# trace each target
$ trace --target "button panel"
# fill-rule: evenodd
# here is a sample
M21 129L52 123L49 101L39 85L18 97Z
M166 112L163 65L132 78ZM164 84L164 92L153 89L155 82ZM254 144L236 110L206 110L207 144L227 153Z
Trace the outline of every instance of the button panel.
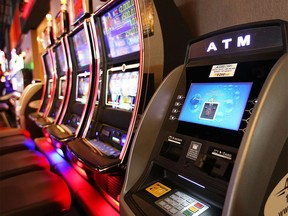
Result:
M174 107L172 109L170 117L169 115L169 120L174 121L172 120L177 120L179 116L180 112L184 102L185 97L182 95L177 95L176 100L174 104Z
M185 193L180 191L175 191L175 192L158 200L155 202L156 204L170 215L177 216L192 216L190 215L196 216L200 215L204 212L209 208L209 206Z

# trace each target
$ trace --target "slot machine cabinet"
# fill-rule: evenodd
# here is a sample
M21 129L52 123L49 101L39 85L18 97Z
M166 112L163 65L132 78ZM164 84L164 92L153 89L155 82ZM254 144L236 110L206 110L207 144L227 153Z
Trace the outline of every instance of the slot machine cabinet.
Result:
M271 215L266 212L282 212L281 208L271 206L268 200L272 197L279 203L285 201L285 196L278 196L281 191L284 195L285 181L287 177L287 149L288 121L287 116L283 117L283 111L288 104L288 97L282 92L286 88L288 75L287 34L287 22L278 20L254 23L224 29L198 38L191 41L188 46L185 64L181 67L175 69L163 82L151 101L144 114L132 145L127 168L126 176L120 199L120 215L265 215Z
M51 98L53 98L54 91L53 91L55 83L55 74L53 70L53 64L51 54L51 49L48 49L47 51L43 53L41 57L43 69L45 73L44 74L44 83L41 100L41 104L38 109L35 113L31 113L29 116L30 119L35 122L38 118L47 115L47 113L50 108L52 102Z
M51 56L53 60L55 71L55 93L49 110L47 116L37 119L36 123L39 127L44 128L48 127L48 126L57 122L61 112L64 102L64 92L67 92L68 88L67 82L69 74L71 70L71 66L68 66L67 55L67 51L65 43L66 43L66 39L65 35L67 34L69 29L68 22L68 13L66 8L66 4L63 4L60 11L58 12L53 21L53 35L54 43L51 47ZM61 91L58 90L61 88Z
M66 51L65 42L65 38L63 38L53 46L52 51L52 55L54 56L56 72L56 85L54 99L48 114L46 118L42 120L42 126L44 127L48 127L49 125L57 122L60 116L64 103L64 99L66 95L66 92L68 92L69 85L68 81L69 81L68 77L69 79L70 70L68 64Z
M159 84L159 80L168 73L169 68L183 63L184 55L167 59L163 56L173 56L162 43L170 43L164 32L168 34L167 26L168 20L166 24L161 24L157 12L162 5L158 2L154 5L153 1L149 1L149 7L137 1L110 1L93 14L91 21L94 43L99 52L99 92L93 99L91 112L87 113L85 123L82 132L82 136L68 143L68 156L74 165L81 164L81 169L87 173L95 184L111 202L117 208L124 177L127 158L130 143L133 138L137 123L155 89L155 85ZM187 46L183 44L188 34L182 24L178 15L172 17L178 26L171 33L173 40L181 39L177 49L183 47L183 53ZM171 15L175 13L176 7L168 0L164 5ZM144 34L142 20L148 13L151 15L150 20L146 21Z
M57 124L51 126L47 128L47 131L50 135L55 143L61 143L63 146L67 140L73 139L77 135L83 121L84 115L86 111L90 93L98 86L93 84L97 78L97 74L93 73L94 69L94 65L91 40L90 37L90 27L88 21L84 20L83 22L73 29L74 30L67 35L67 41L69 49L69 53L68 58L71 59L67 61L72 63L72 72L70 76L68 81L70 86L67 93L69 95L65 101L65 104L58 121Z

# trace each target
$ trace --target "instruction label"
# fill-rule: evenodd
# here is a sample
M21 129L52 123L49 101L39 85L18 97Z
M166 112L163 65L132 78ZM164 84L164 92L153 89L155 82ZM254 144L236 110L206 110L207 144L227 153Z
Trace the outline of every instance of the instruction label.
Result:
M237 67L237 63L232 63L234 64L230 64L214 65L212 68L209 76L210 78L215 77L233 77L235 73Z
M153 195L158 198L159 197L165 194L170 191L171 191L171 188L170 188L159 182L157 182L152 185L146 188L146 192L147 191Z

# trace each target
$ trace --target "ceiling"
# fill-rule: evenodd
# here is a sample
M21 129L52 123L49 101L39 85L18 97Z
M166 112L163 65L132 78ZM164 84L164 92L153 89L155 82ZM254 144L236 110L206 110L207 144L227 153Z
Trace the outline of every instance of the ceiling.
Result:
M20 22L21 27L20 33L25 34L31 29L36 29L46 15L50 9L50 0L29 0L31 1L25 0L0 0L0 49L3 50L5 46L8 41L5 41L5 34L9 41L9 35L11 23L13 19L14 13L16 6L19 7L20 14L25 15L25 18L21 17ZM6 51L9 51L9 47L6 47ZM28 17L27 15L28 12Z
M0 0L0 49L3 49L5 45L5 35L7 31L10 27L13 15L13 13L17 0Z

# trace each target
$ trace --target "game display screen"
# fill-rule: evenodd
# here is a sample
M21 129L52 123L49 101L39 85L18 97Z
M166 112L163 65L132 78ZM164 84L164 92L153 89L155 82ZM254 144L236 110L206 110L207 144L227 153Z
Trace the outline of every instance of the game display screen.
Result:
M64 51L62 46L60 45L56 47L56 55L58 67L61 71L61 74L65 75L68 69L67 64L65 57Z
M66 91L66 86L67 84L66 77L61 77L59 80L59 90L58 97L59 99L63 99Z
M53 79L49 79L47 89L47 93L49 98L50 98L52 93L52 89Z
M244 111L250 92L252 86L252 82L233 82L231 83L192 83L187 94L183 107L180 114L179 119L181 121L198 124L232 130L238 131Z
M84 29L82 29L72 37L74 50L78 68L81 68L85 66L89 65L90 61L90 55L87 53L91 53L89 51L89 45Z
M83 102L81 103L86 103L86 102L88 95L89 87L90 77L89 75L85 75L79 74L77 77L77 84L76 101Z
M114 7L103 15L101 18L101 22L103 27L104 39L105 41L108 58L114 58L122 56L136 52L140 50L138 28L136 18L136 13L134 4L134 0L127 0Z
M138 74L137 70L132 72L128 72L122 73L124 72L110 74L109 79L109 83L108 85L109 91L107 91L108 95L106 96L107 102L106 100L106 104L110 105L114 108L118 108L126 110L133 110L133 109L135 105L135 101L137 92L138 82Z
M50 57L49 54L46 54L44 57L44 62L45 66L46 74L49 74L50 77L52 75L52 71L53 65Z
M86 12L85 8L87 8L87 5L84 4L83 0L70 0L70 8L69 6L70 11L69 11L71 15L71 20L72 24L74 23L83 16Z

